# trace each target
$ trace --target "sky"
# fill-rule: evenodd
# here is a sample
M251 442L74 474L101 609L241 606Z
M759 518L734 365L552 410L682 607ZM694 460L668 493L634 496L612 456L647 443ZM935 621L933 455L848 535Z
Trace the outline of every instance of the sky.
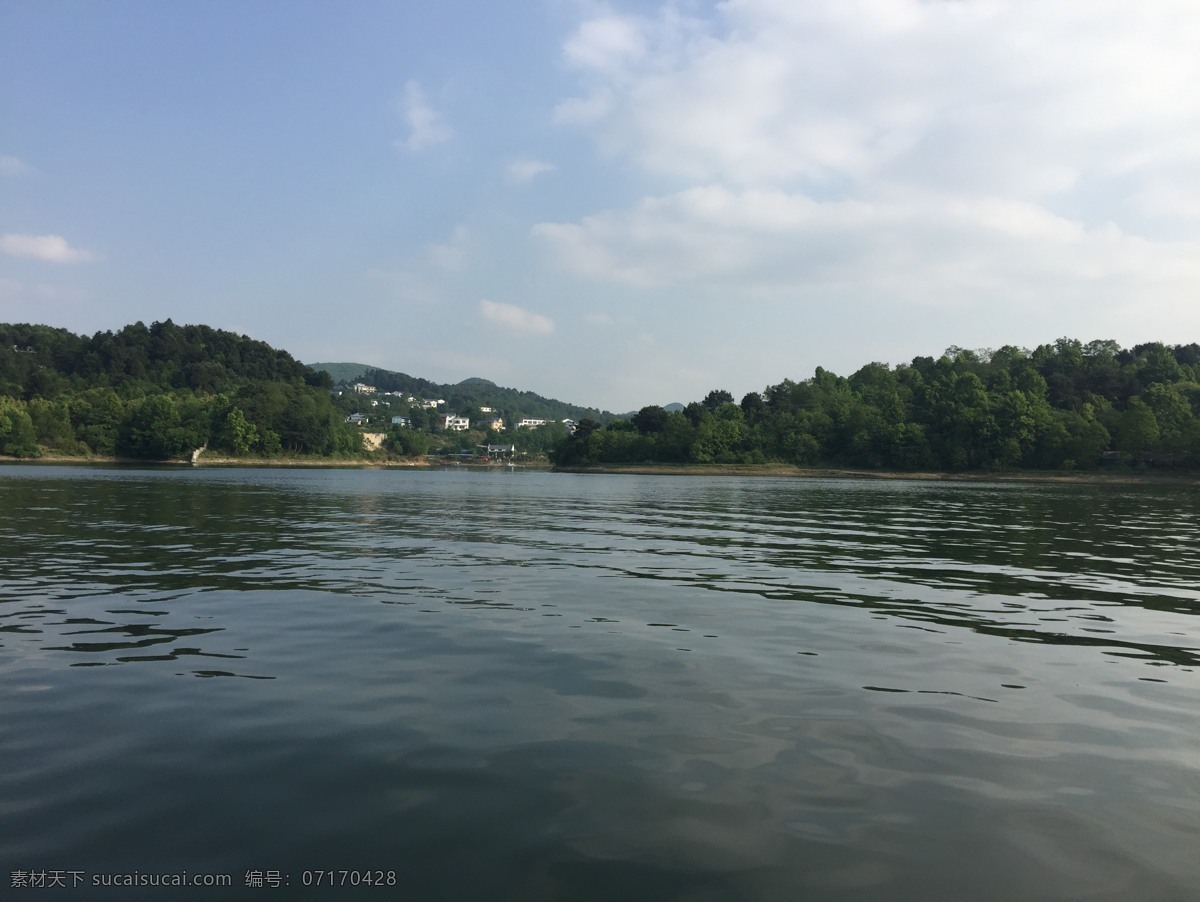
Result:
M0 0L0 321L46 323L82 334L169 319L247 333L309 362L357 361L449 384L473 377L612 412L700 399L714 388L741 395L824 368L847 376L872 360L895 365L950 348L1035 347L1062 337L1176 344L1200 341L1200 7L1196 0L741 0L663 3L310 0Z

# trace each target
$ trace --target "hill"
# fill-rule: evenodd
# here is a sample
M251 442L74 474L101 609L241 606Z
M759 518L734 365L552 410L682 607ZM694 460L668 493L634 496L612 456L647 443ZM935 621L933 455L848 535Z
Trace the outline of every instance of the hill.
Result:
M374 386L381 392L398 392L420 398L445 400L448 408L459 412L486 407L493 408L513 423L525 418L539 418L559 420L567 418L578 420L588 418L604 423L615 417L612 413L541 396L535 393L501 386L483 377L471 377L454 384L442 384L403 373L354 363L312 363L310 368L329 374L334 384L346 386L359 382Z
M178 326L169 320L83 336L42 325L0 323L0 454L35 457L44 450L70 454L96 454L160 460L178 458L204 446L229 453L325 455L358 454L362 441L331 402L329 376L306 367L286 352L245 336L200 325Z
M817 367L813 377L802 382L785 381L735 402L728 392L716 391L676 412L660 407L645 408L629 419L579 429L554 451L560 467L635 463L702 464L750 464L780 462L806 467L924 471L1076 470L1120 467L1149 469L1200 468L1200 345L1141 344L1126 350L1108 339L1089 342L1063 338L1030 351L1009 346L993 350L948 349L940 358L922 357L896 367L871 362L847 378Z

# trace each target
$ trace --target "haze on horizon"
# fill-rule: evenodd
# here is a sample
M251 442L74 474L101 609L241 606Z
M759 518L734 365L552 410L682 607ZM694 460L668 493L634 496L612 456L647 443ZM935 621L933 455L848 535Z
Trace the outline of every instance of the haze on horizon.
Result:
M1062 337L1186 343L1200 338L1200 7L1190 0L1007 3L996 0L739 0L658 4L548 0L527 4L328 2L179 3L0 0L0 321L49 323L81 334L168 318L246 333L309 361L357 361L449 384L474 376L578 404L625 412L652 403L698 400L715 387L740 395L824 367L846 375L873 360L896 364L949 347L1035 346Z

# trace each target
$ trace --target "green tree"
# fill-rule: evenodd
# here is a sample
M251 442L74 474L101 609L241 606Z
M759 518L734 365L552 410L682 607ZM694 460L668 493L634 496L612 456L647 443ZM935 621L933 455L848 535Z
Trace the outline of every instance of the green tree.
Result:
M701 403L704 408L713 413L724 404L732 404L734 401L732 394L725 390L712 390L707 394Z
M127 405L111 387L97 387L72 396L69 402L70 415L75 435L93 453L104 455L115 454L119 429L127 414Z
M247 420L241 408L235 405L230 405L219 415L212 441L214 446L237 455L246 454L260 443L260 439L257 428Z
M1142 396L1146 404L1153 413L1160 432L1160 441L1163 451L1185 456L1189 450L1192 426L1195 421L1187 393L1187 383L1177 383L1173 384L1153 383Z
M422 457L428 453L429 445L429 434L405 427L398 427L388 433L386 446L391 452L400 456L409 458Z
M0 454L22 457L37 457L40 453L36 439L34 425L25 407L19 400L5 396L0 396Z
M742 397L740 404L747 423L756 423L762 417L765 407L762 395L756 392L751 392Z
M1116 449L1128 458L1134 458L1143 453L1156 450L1160 435L1159 425L1153 411L1139 396L1131 399L1127 408L1121 415L1115 440Z
M185 437L179 408L168 394L155 394L133 404L118 434L117 452L128 457L158 460L167 460L182 456L183 452L192 450Z
M715 409L715 413L707 418L697 427L689 449L689 456L694 461L702 463L730 463L742 461L747 448L748 431L741 408L728 401Z
M33 398L26 404L39 445L68 453L74 453L81 450L72 426L68 401L64 400L53 401L43 398Z
M652 405L641 408L633 417L632 421L638 431L644 434L655 434L663 432L666 427L669 417L668 413L662 406Z

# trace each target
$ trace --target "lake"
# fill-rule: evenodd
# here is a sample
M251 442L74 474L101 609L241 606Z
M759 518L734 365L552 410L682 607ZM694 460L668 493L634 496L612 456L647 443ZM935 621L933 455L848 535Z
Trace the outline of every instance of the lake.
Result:
M1200 493L1189 487L557 474L541 472L107 468L0 466L0 862L11 898L198 899L1179 900L1196 898L1200 869ZM149 885L170 880L212 883L223 877L229 887Z

